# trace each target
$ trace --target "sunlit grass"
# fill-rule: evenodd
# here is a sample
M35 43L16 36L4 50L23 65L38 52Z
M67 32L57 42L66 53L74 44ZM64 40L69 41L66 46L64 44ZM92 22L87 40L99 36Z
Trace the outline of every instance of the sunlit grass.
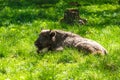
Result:
M84 18L88 19L88 23L85 25L71 25L63 24L59 23L59 19L63 18L64 13L64 9L66 9L68 5L64 0L60 0L57 4L52 4L52 6L46 6L47 4L40 6L37 4L36 6L34 5L13 6L8 6L4 7L1 9L0 18L0 80L119 80L120 78L120 55L119 57L120 51L120 42L119 38L120 32L120 22L119 24L120 17L119 12L120 14L120 6L117 4L106 4L104 3L100 4L96 4L92 3L88 4L85 1L82 6L78 8L80 11L80 16ZM53 51L42 53L44 54L37 54L36 51L36 47L34 46L34 42L37 38L41 30L42 29L59 29L73 32L87 38L94 40L98 42L105 47L108 51L108 55L103 56L93 55L89 55L91 54L86 55L82 52L77 51L76 49L68 48L60 52L53 52Z

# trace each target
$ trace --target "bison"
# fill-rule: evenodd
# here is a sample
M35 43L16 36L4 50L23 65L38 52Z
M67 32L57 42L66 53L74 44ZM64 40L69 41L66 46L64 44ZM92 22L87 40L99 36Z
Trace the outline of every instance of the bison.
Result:
M78 35L73 33L60 30L42 30L38 38L35 42L35 46L39 49L37 51L39 54L39 52L43 50L41 49L47 48L48 50L49 52L49 50L54 51L58 51L62 50L66 47L72 47L76 48L80 51L84 51L88 53L96 54L100 54L103 55L107 54L107 52L105 48L95 41L85 38L82 37Z

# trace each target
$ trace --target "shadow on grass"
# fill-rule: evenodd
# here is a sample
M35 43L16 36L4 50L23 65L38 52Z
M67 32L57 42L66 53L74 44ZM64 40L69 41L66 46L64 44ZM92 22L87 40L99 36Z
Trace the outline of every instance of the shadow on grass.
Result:
M84 28L85 30L89 28L85 28L86 27L93 27L99 29L104 28L109 25L114 25L119 26L120 24L120 7L116 8L118 9L112 10L105 10L101 11L91 12L90 11L83 8L79 8L80 13L80 17L83 13L84 15L88 21L87 22L85 25L75 25L76 28L76 26L80 27L84 27ZM67 29L68 29L68 25L64 24L61 24L62 28ZM96 18L100 20L98 20L96 22ZM72 26L74 26L73 24ZM71 25L70 26L71 28Z
M119 16L120 12L120 8L115 9L117 10L105 10L101 12L102 11L93 12L91 13L87 12L87 14L92 15L97 15L95 16L100 17L103 19L99 22L94 24L91 22L90 21L90 25L101 26L101 27L104 26L102 27L109 25L120 25L120 19L119 21L120 17L120 14Z
M58 3L60 0L31 0L3 0L1 1L0 2L0 26L7 26L11 24L16 24L31 23L35 20L39 19L44 20L55 21L59 21L59 17L57 16L61 15L61 13L57 14L55 13L59 13L54 10L56 9L61 10L61 7L55 8L55 5L54 4ZM120 25L120 20L119 22L120 16L120 15L118 15L120 12L120 8L117 9L112 11L113 10L108 10L100 12L99 11L97 12L90 12L86 10L82 9L80 10L80 14L84 13L84 14L88 16L88 17L93 15L97 15L97 17L101 17L103 20L104 21L95 22L95 23L91 21L88 20L88 24L85 26L97 26L101 28L103 28L107 25ZM52 7L54 9L51 11L47 11L49 10L47 9ZM60 25L62 26L66 29L67 26ZM100 1L102 2L98 2L101 3L105 3L104 1ZM89 2L89 3L93 3L89 5L95 4L92 2ZM85 1L85 3L88 3L88 2ZM51 12L54 11L53 13ZM105 0L107 1L109 0ZM112 0L111 2L113 2ZM65 5L64 7L66 7ZM64 14L63 12L62 14Z
M85 1L81 0L63 0L66 2L73 2L71 1L75 2L79 2L85 5L94 4L101 4L99 5L104 4L118 4L120 1L118 0L83 0Z
M59 3L59 0L52 0L54 1L48 0L28 0L30 1L26 0L16 0L18 1L14 0L4 0L0 1L0 26L7 26L11 24L16 24L31 23L33 20L40 19L54 20L52 21L56 20L56 16L54 17L55 16L51 14L53 13L49 14L49 12L45 9L51 8L49 7L54 7L54 3L55 5L58 1Z
M0 19L0 26L7 26L11 24L18 24L31 23L35 20L39 19L43 20L47 20L52 21L50 20L55 21L57 20L57 17L53 15L46 13L45 10L41 10L38 12L34 12L34 10L32 11L29 10L24 12L24 11L13 10L13 12L10 8L6 7L2 12L1 10Z
M53 5L59 2L61 0L51 0L53 1L49 0L1 0L0 3L1 8L4 8L2 7L7 6L14 9L17 8L23 8L28 7L34 5L32 6L37 6L42 7L42 5L48 4L52 4ZM49 7L48 5L47 7ZM46 8L46 7L45 6L45 8Z

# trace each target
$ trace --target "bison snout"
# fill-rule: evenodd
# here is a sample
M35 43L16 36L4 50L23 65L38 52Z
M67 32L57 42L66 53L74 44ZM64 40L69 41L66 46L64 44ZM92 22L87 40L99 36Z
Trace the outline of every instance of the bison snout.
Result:
M40 43L36 41L34 44L36 45L34 46L39 46L40 44Z

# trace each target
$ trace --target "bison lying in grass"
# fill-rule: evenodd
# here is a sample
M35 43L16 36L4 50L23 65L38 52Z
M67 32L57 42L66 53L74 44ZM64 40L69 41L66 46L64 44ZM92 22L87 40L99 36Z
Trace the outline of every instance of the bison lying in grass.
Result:
M80 51L84 51L88 53L96 54L100 54L103 55L107 53L106 49L103 47L98 43L92 40L84 38L76 34L69 32L67 32L59 30L42 30L38 38L35 42L35 46L38 48L37 52L39 53L42 49L47 48L49 50L63 50L65 46L66 47L74 47L78 49Z

